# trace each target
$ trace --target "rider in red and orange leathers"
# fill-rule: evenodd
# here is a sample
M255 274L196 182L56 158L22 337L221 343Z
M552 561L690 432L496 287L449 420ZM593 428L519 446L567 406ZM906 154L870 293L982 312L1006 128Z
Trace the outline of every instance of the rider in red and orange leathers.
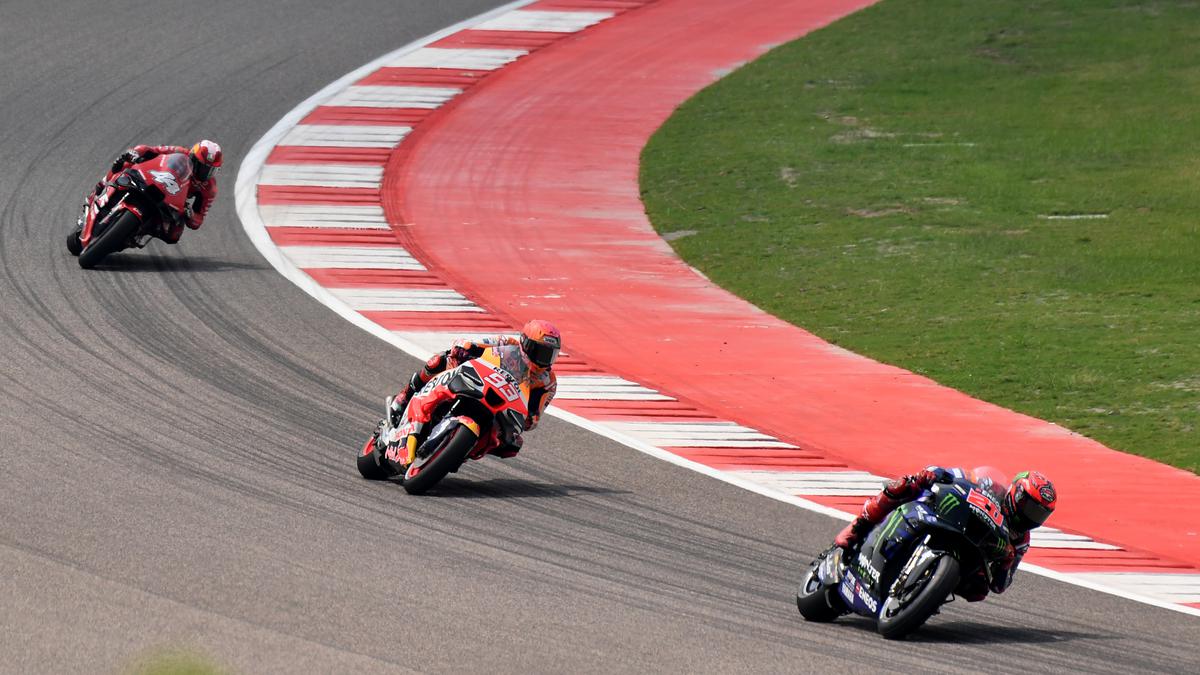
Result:
M983 467L968 471L933 466L914 474L900 477L887 483L881 492L864 503L862 513L836 536L835 545L847 551L855 549L867 533L897 507L920 497L923 492L936 482L952 482L956 478L964 478L992 494L999 500L1009 535L1010 544L1002 555L991 561L991 582L989 586L981 568L979 577L965 580L961 595L970 602L982 601L990 592L1002 593L1011 585L1016 568L1029 548L1030 531L1044 524L1056 506L1056 492L1050 481L1038 471L1020 472L1006 487L1002 474L996 469Z
M163 223L163 230L155 235L170 244L178 243L185 225L194 230L200 227L217 194L216 174L223 161L222 150L216 142L202 139L190 148L181 146L163 145L159 146L137 145L127 150L117 157L104 180L97 184L95 193L99 194L105 183L112 181L116 175L133 165L150 160L160 155L176 153L189 155L192 165L192 177L189 183L188 201L191 205L183 222ZM79 225L82 230L82 216Z
M389 412L392 427L397 427L410 399L435 376L468 360L480 357L487 349L493 349L499 358L500 366L521 381L529 383L528 415L525 425L525 431L535 428L556 393L557 383L552 367L561 349L561 336L555 325L543 320L531 320L525 324L519 338L501 336L479 340L459 340L449 350L436 354L428 360L422 369L414 373L407 386L393 400ZM521 448L522 440L519 435L512 443L493 450L491 454L506 458L514 457Z

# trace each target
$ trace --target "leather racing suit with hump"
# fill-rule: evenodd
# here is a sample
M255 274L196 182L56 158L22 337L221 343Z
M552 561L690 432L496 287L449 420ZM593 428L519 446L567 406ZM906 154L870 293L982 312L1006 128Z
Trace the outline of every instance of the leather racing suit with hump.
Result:
M957 468L946 469L941 467L931 466L917 473L900 477L888 482L879 494L865 500L861 515L844 528L836 538L835 544L846 549L856 547L871 528L884 520L888 514L903 504L917 499L935 482L952 482L954 478L963 478L976 483L993 494L997 488L1003 490L1003 486L994 486L976 478L972 472ZM1009 529L1009 544L1003 552L989 561L990 585L981 568L978 577L963 580L960 595L970 602L977 602L986 598L989 591L1002 593L1011 585L1017 567L1029 548L1030 536L1028 531Z
M188 201L191 206L184 221L189 229L196 230L203 224L205 217L217 195L217 183L215 176L206 181L200 181L193 178L189 183ZM117 174L135 164L150 160L160 155L176 153L188 155L189 149L181 146L167 145L137 145L122 153L114 163L103 182L111 182ZM170 244L176 244L182 236L183 223L163 223L163 232L156 236Z
M434 355L413 375L405 389L396 396L389 411L393 427L397 426L409 400L435 376L468 360L481 357L488 349L493 350L502 368L511 374L520 382L528 385L529 395L528 409L529 413L525 423L525 431L531 430L537 426L543 413L555 395L557 387L556 377L551 368L538 368L532 365L521 349L518 338L502 336L477 340L457 340L449 350ZM491 453L504 458L514 457L519 451L523 440L518 436L512 444L498 448Z

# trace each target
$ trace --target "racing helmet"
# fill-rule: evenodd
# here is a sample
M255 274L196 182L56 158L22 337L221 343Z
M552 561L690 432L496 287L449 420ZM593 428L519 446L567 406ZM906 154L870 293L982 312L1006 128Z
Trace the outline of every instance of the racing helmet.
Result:
M1002 502L1002 508L1014 529L1028 531L1044 524L1056 507L1056 491L1051 482L1042 473L1035 471L1023 471L1014 477Z
M531 364L539 369L549 368L555 361L561 349L561 335L559 331L552 323L542 320L531 320L524 325L521 333L520 342L521 349Z
M214 177L222 163L222 150L218 144L209 140L201 140L191 147L189 155L192 161L193 177L202 182L207 181Z

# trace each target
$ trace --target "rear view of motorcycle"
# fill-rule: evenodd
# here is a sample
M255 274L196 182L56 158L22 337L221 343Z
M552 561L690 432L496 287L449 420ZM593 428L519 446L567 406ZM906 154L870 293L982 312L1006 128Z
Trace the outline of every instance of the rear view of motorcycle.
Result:
M143 248L153 234L184 216L187 208L188 187L192 174L191 162L186 154L175 153L162 155L130 167L107 180L98 193L89 195L81 223L67 235L67 248L71 254L77 256L80 267L90 270L112 253L128 248Z
M408 494L422 494L438 483L449 473L456 472L467 459L478 460L499 447L515 443L523 429L528 410L529 391L510 373L501 368L498 360L485 355L444 372L432 379L410 400L398 425L393 427L387 414L367 440L356 459L360 475L369 480L400 479ZM385 409L392 407L390 398Z
M801 615L808 621L828 622L850 612L873 619L882 637L899 640L917 630L961 589L962 582L982 574L991 582L988 559L1008 545L1008 534L998 501L991 493L966 480L958 479L951 483L936 483L918 500L904 504L870 532L859 549L848 553L835 546L825 551L808 567L797 591L796 602Z

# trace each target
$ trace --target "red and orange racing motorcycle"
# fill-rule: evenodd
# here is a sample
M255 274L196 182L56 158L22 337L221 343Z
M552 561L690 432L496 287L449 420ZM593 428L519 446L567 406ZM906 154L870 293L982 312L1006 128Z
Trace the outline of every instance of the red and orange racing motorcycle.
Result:
M80 267L87 269L94 267L107 255L128 248L143 248L154 234L161 232L170 224L185 217L188 207L189 186L192 175L192 163L186 154L172 153L158 156L108 176L101 191L88 196L81 224L70 232L67 239L67 248L71 254L77 256Z
M398 425L392 427L388 413L393 399L387 399L385 415L359 453L357 464L360 474L369 481L401 477L403 486L409 494L423 494L450 473L456 472L467 459L477 460L498 449L517 443L528 415L529 387L500 366L500 359L491 348L478 358L467 361L434 377L410 400Z

